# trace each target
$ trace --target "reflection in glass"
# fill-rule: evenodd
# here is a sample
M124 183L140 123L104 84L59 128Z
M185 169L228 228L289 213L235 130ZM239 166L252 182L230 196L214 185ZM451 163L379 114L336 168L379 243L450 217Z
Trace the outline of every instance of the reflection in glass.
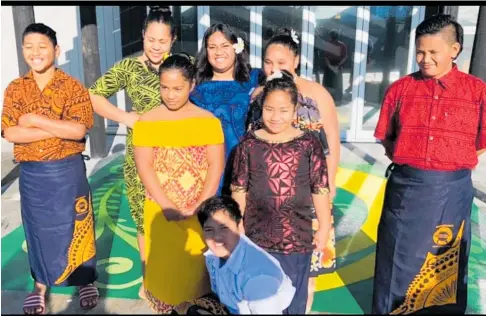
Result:
M177 53L182 51L187 53L192 56L196 56L197 52L198 39L197 28L198 25L197 20L197 6L173 6L173 13L174 21L176 26L177 34L177 40L172 50Z
M412 16L412 6L371 6L371 17L369 27L369 39L373 44L372 50L368 51L365 82L365 95L363 117L363 130L374 130L379 117L379 113L384 94L390 84L407 74L408 55Z
M264 6L262 12L262 44L264 49L269 40L275 33L279 28L286 28L295 30L299 35L300 39L302 32L302 24L303 10L302 6ZM296 70L298 75L300 73L300 64ZM262 50L262 65L263 63L263 52ZM302 45L302 42L299 44Z
M472 52L473 45L475 34L479 11L479 6L459 6L458 17L457 21L463 26L464 32L463 50L459 56L456 61L459 69L464 72L469 73L470 64Z
M250 29L250 10L248 6L211 6L209 11L210 13L210 22L212 26L212 24L221 23L228 24L232 28L236 35L243 38L248 42L250 38L249 39Z
M350 125L351 105L352 96L350 87L352 83L356 30L356 22L357 7L343 6L316 6L315 11L316 25L314 42L313 80L321 84L329 91L338 107L339 121L341 130L348 130Z

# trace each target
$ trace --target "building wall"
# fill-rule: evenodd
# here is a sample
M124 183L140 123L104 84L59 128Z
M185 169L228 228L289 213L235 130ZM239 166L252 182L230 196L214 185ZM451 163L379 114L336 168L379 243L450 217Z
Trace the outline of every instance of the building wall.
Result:
M35 22L46 24L55 30L61 51L57 64L62 70L84 83L81 30L79 11L79 6L34 6ZM108 69L117 61L121 59L121 48L119 10L119 6L97 6L98 35L100 50L101 73ZM1 60L1 106L3 106L3 92L10 82L19 76L17 52L12 10L12 6L1 6L2 49ZM124 109L125 93L121 92L109 100ZM14 147L2 138L2 152L11 152ZM107 121L107 125L116 125L112 121Z
M15 37L13 19L12 10L12 6L1 6L1 31L2 29L1 44L2 49L1 56L1 79L0 108L3 107L3 101L4 91L10 82L19 76L17 56L17 51L15 43ZM12 152L13 148L13 145L9 143L2 138L1 145L2 152Z
M349 86L346 98L338 107L338 113L342 134L349 141L374 141L372 134L379 113L381 98L385 87L389 82L383 82L383 67L380 63L389 55L383 42L387 34L396 34L394 43L389 50L397 55L391 66L401 68L400 72L391 69L394 76L390 82L412 70L414 62L413 38L409 35L414 32L413 26L421 21L417 10L424 7L401 6L404 12L399 13L395 7L387 6L356 7L292 6L267 7L263 6L206 6L194 7L172 6L173 13L177 26L181 31L174 51L185 50L195 54L197 49L196 43L201 40L205 28L215 22L229 23L240 34L245 33L249 41L254 66L261 66L262 48L274 28L285 26L291 27L301 33L302 61L309 68L300 75L310 76L324 85L323 75L318 66L323 63L318 52L326 47L321 45L326 39L326 34L332 28L339 29L343 40L349 48L348 58L343 75L343 89ZM57 33L61 54L57 62L60 68L84 83L79 6L34 6L35 20L51 26ZM120 24L120 6L96 6L101 73L106 72L113 64L122 59L122 29L138 38L141 30L141 21L129 19L130 23ZM12 14L12 7L2 5L2 92L10 81L18 76L18 65ZM464 27L465 32L464 51L458 59L459 68L463 71L468 72L479 6L460 6L458 20ZM130 102L122 90L110 99L112 103L125 110L131 110ZM107 120L108 133L124 133L125 128ZM11 150L11 146L2 139L2 150ZM352 85L355 81L360 83L357 89ZM388 23L392 16L396 16L392 24ZM355 56L359 57L357 62L352 62ZM204 9L202 14L199 9Z

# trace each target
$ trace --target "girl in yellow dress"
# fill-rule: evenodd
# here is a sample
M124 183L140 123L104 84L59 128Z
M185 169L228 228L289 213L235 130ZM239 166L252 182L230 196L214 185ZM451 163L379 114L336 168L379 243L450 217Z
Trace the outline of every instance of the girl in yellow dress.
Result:
M162 105L144 114L134 126L135 161L138 173L146 190L146 199L144 207L144 222L146 253L146 267L144 285L150 306L158 313L169 313L174 306L183 302L197 299L211 291L203 254L206 247L202 237L202 230L195 215L196 209L202 201L216 194L224 165L224 137L220 121L209 112L197 107L188 100L194 85L195 68L187 55L179 54L169 57L159 68Z

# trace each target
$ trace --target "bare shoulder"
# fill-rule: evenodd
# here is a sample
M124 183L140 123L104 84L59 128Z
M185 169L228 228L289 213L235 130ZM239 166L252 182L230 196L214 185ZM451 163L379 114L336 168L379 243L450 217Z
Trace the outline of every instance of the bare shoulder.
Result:
M201 108L197 106L195 106L194 110L194 114L198 115L197 116L197 117L204 118L215 118L214 114L207 110Z
M333 100L331 95L321 84L301 78L298 83L299 88L299 92L305 97L311 98L319 104L330 104Z
M139 121L147 121L145 122L154 121L158 121L162 119L163 117L163 108L161 107L157 107L141 115Z
M316 82L310 82L311 89L311 93L315 94L316 100L322 99L320 100L324 99L329 100L327 99L332 99L332 97L328 90L326 89L320 84Z

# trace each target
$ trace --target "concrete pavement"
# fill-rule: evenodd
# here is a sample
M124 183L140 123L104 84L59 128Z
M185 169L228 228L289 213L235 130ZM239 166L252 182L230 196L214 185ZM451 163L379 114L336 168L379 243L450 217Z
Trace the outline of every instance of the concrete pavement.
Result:
M2 286L1 309L2 313L17 314L22 312L21 307L29 286L28 267L15 260L25 260L25 256L20 249L17 257L11 256L10 262L17 262L17 267L12 268L11 264L3 258L5 256L4 249L10 249L12 242L21 241L22 232L17 229L21 225L20 214L20 203L18 189L18 181L16 167L12 162L11 154L2 152L2 177L7 183L2 182ZM78 299L71 293L56 293L51 295L48 305L48 312L58 314L148 314L152 313L145 303L137 298L136 293L139 285L138 281L124 282L116 286L108 284L99 305L91 311L87 312L81 311L78 306ZM377 181L382 181L383 174L390 161L385 156L381 145L366 143L342 143L341 165L342 175L347 170L363 175L366 182L373 177ZM119 184L120 162L124 153L124 136L116 136L109 141L110 155L103 159L92 159L86 162L88 174L95 183L98 176L108 169L118 174L118 178L110 180ZM473 180L480 199L474 199L479 209L478 213L479 223L475 231L479 234L484 249L486 237L486 199L480 195L486 193L486 154L481 159L480 165L473 173ZM367 313L368 303L363 302L369 295L368 290L361 290L361 294L353 293L343 298L343 302L349 299L354 309L346 310L341 303L342 313ZM318 301L327 300L326 296L317 296L312 313L341 312L335 308L326 309ZM344 216L339 219L336 227L337 235L346 230L352 230L353 224L345 224L349 217ZM115 268L112 262L110 266L104 266L99 264L101 272L111 274L110 282L116 282L113 272ZM117 259L119 270L123 265L123 256L108 252L106 260ZM480 296L475 304L481 306L480 310L486 313L486 297ZM486 293L486 284L484 275L478 283L479 293ZM346 207L350 210L354 207L358 213L358 200L352 198ZM23 274L22 285L18 281L6 274L13 273ZM340 191L337 198L346 200L344 191ZM128 288L128 283L133 284L130 291L123 292L122 287ZM137 264L136 255L132 255L132 267ZM368 284L370 275L362 277L364 284ZM127 219L130 215L125 215L123 225L129 226ZM121 201L115 208L126 208ZM112 239L113 247L117 248L116 244L118 239ZM122 214L117 223L122 227ZM363 217L367 216L367 209L364 209ZM321 289L325 292L325 285L320 285ZM378 188L374 194L380 195ZM366 179L366 174L372 175ZM106 182L103 177L100 182ZM16 234L21 237L11 237ZM473 312L478 312L475 306ZM137 277L131 277L133 281ZM111 244L106 247L111 248Z

